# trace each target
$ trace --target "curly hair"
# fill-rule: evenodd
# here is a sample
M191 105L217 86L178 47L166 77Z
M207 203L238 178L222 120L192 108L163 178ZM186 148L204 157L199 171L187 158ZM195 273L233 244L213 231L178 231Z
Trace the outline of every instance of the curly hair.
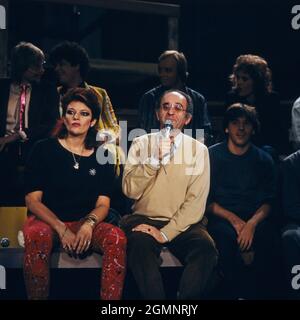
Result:
M101 106L98 99L96 95L91 89L87 88L75 88L70 90L63 96L62 101L62 118L65 117L68 105L73 101L78 101L83 103L91 110L92 114L92 120L98 120L100 116L101 112ZM96 124L95 126L90 127L87 134L85 141L85 146L88 150L98 146L99 143L96 138L98 132ZM68 133L66 128L62 119L59 119L52 133L52 136L58 138L65 138Z
M51 64L55 66L63 60L67 61L73 66L80 65L80 74L84 81L85 80L89 70L89 57L87 51L81 46L75 42L63 41L65 42L60 43L53 48L50 53L49 60Z
M233 67L232 73L229 77L232 84L232 89L236 90L237 85L236 80L237 73L241 71L246 73L250 76L253 81L254 89L254 94L259 95L269 93L272 91L272 73L268 65L267 61L263 58L259 56L250 54L241 55L237 58Z

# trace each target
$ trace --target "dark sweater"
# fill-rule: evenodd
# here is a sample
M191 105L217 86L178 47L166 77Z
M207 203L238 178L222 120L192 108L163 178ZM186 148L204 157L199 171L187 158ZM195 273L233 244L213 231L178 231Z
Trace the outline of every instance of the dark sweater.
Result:
M275 176L273 160L267 153L253 145L251 145L247 152L240 156L232 154L228 149L227 141L215 145L209 148L211 172L211 183L209 199L208 203L216 202L224 208L231 211L243 219L246 220L250 219L259 207L263 204L268 203L272 203L275 196Z
M96 160L96 149L93 154L87 157L83 156L79 159L79 156L75 155L80 167L78 170L74 169L74 162L72 153L61 146L57 139L48 139L37 142L32 151L27 164L25 174L26 194L35 191L43 191L42 202L51 210L63 221L76 221L82 218L95 208L96 201L100 195L106 196L110 197L112 190L114 179L114 170L113 165L106 164L100 165Z

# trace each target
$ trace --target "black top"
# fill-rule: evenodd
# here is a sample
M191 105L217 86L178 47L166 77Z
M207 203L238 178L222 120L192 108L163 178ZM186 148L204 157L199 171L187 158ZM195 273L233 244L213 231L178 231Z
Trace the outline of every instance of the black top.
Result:
M287 217L290 222L300 223L300 150L297 151L285 159L282 166L283 170L283 198L284 210Z
M74 169L74 160L71 152L67 150L59 143L57 139L46 139L36 143L29 157L25 172L25 188L26 194L35 191L42 191L43 195L42 202L51 210L63 221L76 221L82 218L94 209L98 197L101 195L110 197L112 191L114 180L114 169L113 165L107 164L100 165L97 161L96 156L96 149L91 156L83 156L79 159L79 155L74 155L79 163L79 170Z
M224 208L233 212L241 218L247 221L263 203L272 203L275 196L275 174L273 161L267 153L253 145L252 144L245 154L239 156L230 152L227 146L227 142L223 142L215 145L209 148L211 175L211 184L209 198L209 203L216 202Z

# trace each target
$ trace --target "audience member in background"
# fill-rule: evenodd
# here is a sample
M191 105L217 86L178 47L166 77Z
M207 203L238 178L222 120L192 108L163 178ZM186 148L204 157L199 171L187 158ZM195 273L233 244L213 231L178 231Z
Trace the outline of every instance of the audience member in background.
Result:
M38 142L33 149L26 168L26 203L28 210L28 218L24 226L25 249L24 262L24 273L28 299L47 299L49 294L49 267L51 253L54 247L60 245L68 253L76 258L90 251L103 252L101 284L101 299L110 300L121 299L125 273L126 237L120 229L103 221L109 212L111 195L114 177L114 167L108 163L99 165L97 155L95 126L102 111L98 99L93 90L84 88L77 88L69 91L62 99L62 122L58 122L58 128L56 137Z
M178 299L198 299L204 296L210 286L217 262L217 252L213 241L207 232L203 217L209 188L209 160L206 146L181 132L184 126L190 122L193 112L191 98L183 92L174 89L163 93L156 106L156 114L162 130L167 119L172 123L173 129L168 136L166 130L141 136L133 141L124 171L123 182L123 190L126 195L135 201L133 208L134 214L122 217L121 224L128 236L128 266L134 276L143 299L165 299L166 296L160 271L160 253L163 247L167 247L184 264L184 270L179 284Z
M253 143L269 152L276 161L278 154L287 152L288 140L288 125L284 126L284 120L280 113L280 102L278 94L272 91L272 76L271 71L266 60L259 56L250 54L241 55L236 59L230 79L232 83L232 89L228 94L226 100L226 107L234 103L239 102L255 107L261 126L260 132L253 139Z
M24 163L27 155L32 146L37 140L48 136L56 121L59 117L59 99L56 89L48 83L42 83L40 80L44 72L43 66L45 58L43 51L31 43L25 42L21 42L13 48L11 58L11 79L0 79L0 178L1 184L0 205L22 205L24 200L24 195L21 195L22 191L22 179L21 174L18 170Z
M291 115L291 120L292 124L291 129L291 140L293 144L293 148L296 150L300 149L300 96L294 103L292 108Z
M69 89L78 87L89 88L94 91L97 96L102 107L101 113L97 127L115 134L116 138L119 134L119 126L109 97L106 91L102 88L90 85L85 81L89 70L89 56L85 49L77 43L65 41L57 45L51 50L49 59L51 64L54 66L59 82L61 86L57 88L61 98Z
M58 91L61 97L69 90L76 87L89 88L97 95L100 104L102 108L100 117L96 127L99 131L97 137L98 140L104 142L105 148L109 150L114 159L116 177L114 190L115 190L112 201L112 206L116 209L121 210L126 200L122 194L121 187L121 176L123 168L121 164L125 162L123 152L119 146L120 130L111 101L105 89L88 84L86 80L89 69L89 56L85 49L77 43L65 41L65 42L60 43L51 50L49 59L51 64L53 65L57 74L60 85ZM113 217L111 211L108 218L110 222L111 219L116 220L117 217Z
M286 277L289 295L290 298L295 298L300 299L299 285L300 261L300 149L285 159L282 165L283 181L283 201L285 217L287 223L283 230L282 236L283 246L283 251L285 259L285 265Z
M162 53L158 59L158 73L161 84L145 93L142 97L139 104L139 117L140 127L150 133L152 129L159 129L160 125L155 112L155 107L161 94L170 89L177 89L183 91L191 97L193 104L193 115L191 122L187 125L185 129L192 129L192 136L205 143L210 144L212 139L211 132L211 125L207 109L206 99L199 93L186 85L188 74L187 60L183 53L173 50L169 50ZM204 135L196 136L196 129L204 129Z
M229 107L224 116L224 129L227 139L223 142L210 147L209 151L211 167L211 180L208 210L210 214L208 230L215 241L220 255L220 268L224 275L224 282L226 294L224 298L237 298L239 293L236 286L238 271L244 257L248 265L254 257L252 264L257 282L256 295L251 298L270 298L275 284L273 274L276 269L276 252L279 248L279 235L270 220L271 211L275 195L275 173L273 161L269 154L258 148L251 143L251 138L259 126L255 109L246 105L238 103Z

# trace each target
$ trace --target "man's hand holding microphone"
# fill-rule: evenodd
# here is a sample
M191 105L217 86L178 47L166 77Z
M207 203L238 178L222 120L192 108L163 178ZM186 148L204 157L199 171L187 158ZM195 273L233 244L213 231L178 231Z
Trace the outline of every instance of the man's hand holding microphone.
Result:
M166 120L164 124L164 128L161 130L159 135L158 136L158 147L156 151L155 157L159 160L160 166L161 164L166 174L166 172L165 168L163 164L163 159L168 156L171 156L172 151L172 147L174 143L174 136L170 134L173 129L172 121L170 120Z

